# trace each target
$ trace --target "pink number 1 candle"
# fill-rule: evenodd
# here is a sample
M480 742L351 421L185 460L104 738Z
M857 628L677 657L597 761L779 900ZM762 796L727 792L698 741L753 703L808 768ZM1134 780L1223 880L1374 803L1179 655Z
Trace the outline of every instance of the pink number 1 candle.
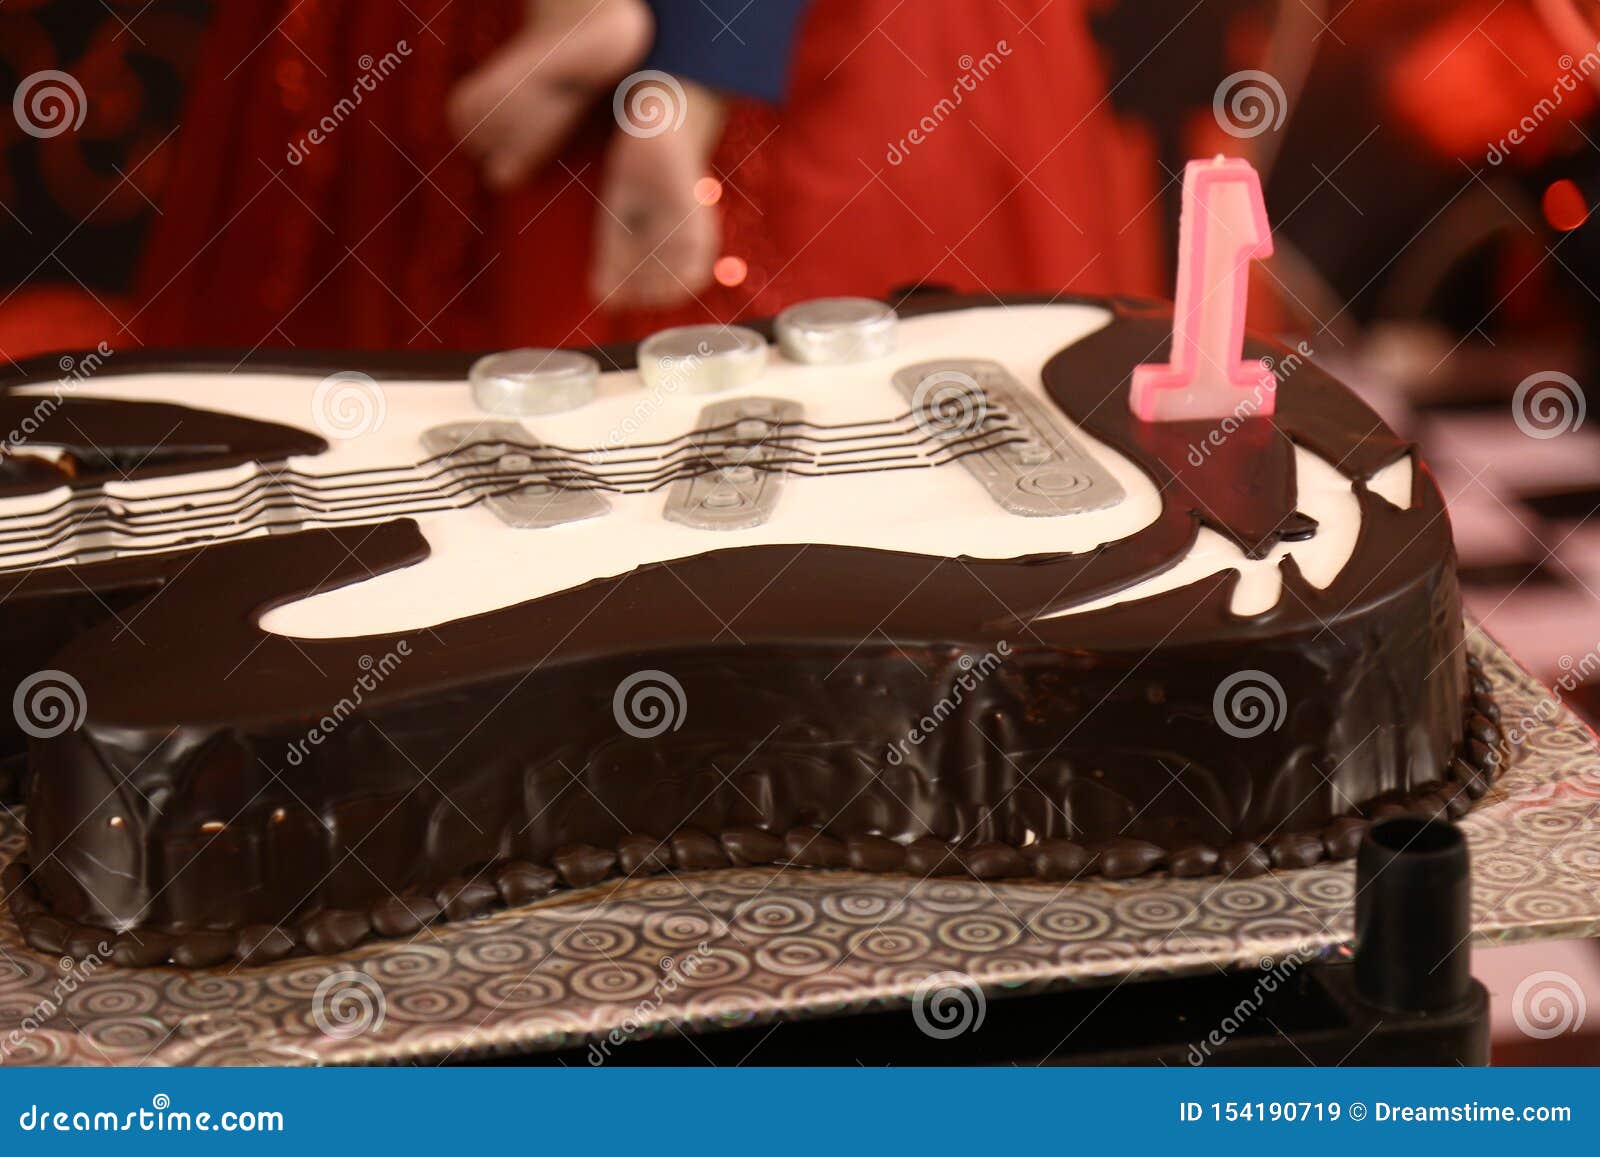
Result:
M1193 161L1186 165L1180 223L1180 246L1171 363L1139 365L1133 374L1129 405L1137 417L1147 422L1203 420L1273 414L1276 380L1262 362L1242 358L1250 262L1273 254L1272 238L1258 174L1246 160L1218 157L1210 161Z

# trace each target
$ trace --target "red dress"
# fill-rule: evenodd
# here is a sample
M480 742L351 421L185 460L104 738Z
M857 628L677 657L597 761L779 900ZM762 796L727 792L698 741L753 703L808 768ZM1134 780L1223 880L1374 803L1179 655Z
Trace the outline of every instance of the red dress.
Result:
M507 37L522 3L415 0L408 6L313 0L233 0L218 7L181 133L180 157L141 271L135 330L151 345L427 348L603 343L677 323L769 314L798 299L844 293L879 296L922 283L976 292L1160 292L1154 165L1136 129L1113 116L1102 61L1084 23L1088 0L1015 0L1004 6L957 0L819 0L805 19L788 99L780 109L736 101L713 169L723 180L725 280L689 306L664 312L615 314L597 308L585 289L602 144L614 129L606 101L557 162L513 194L492 194L444 125L450 87Z

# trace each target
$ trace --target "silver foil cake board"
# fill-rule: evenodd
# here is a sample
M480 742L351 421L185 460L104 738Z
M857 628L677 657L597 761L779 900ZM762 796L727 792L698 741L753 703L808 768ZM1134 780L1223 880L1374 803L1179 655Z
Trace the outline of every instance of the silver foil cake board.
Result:
M410 942L377 942L335 958L301 958L258 967L128 969L56 959L25 947L8 916L0 922L0 1064L317 1064L455 1060L495 1053L595 1046L601 1055L674 1028L712 1028L909 1006L932 973L956 973L993 995L1267 966L1278 960L1345 954L1352 935L1354 869L1349 863L1272 873L1250 880L1143 878L1120 882L1004 883L762 868L649 878L557 897L545 904L424 930ZM1474 860L1474 934L1481 944L1600 934L1600 746L1592 733L1483 633L1471 629L1468 645L1484 660L1509 729L1526 731L1507 774L1463 822ZM0 822L0 862L10 861L22 845L22 814Z

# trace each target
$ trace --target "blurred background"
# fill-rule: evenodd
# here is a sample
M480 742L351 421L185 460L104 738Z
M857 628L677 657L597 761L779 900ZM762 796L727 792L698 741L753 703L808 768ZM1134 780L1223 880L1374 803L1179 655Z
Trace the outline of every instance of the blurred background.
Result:
M1597 0L681 0L7 0L0 8L0 82L14 99L0 126L0 360L64 349L221 346L421 348L603 343L683 322L769 315L789 302L826 294L1083 292L1171 296L1180 175L1186 159L1222 152L1251 159L1263 173L1278 252L1255 276L1252 322L1332 367L1423 448L1450 504L1470 610L1523 662L1591 720L1600 717L1600 425L1587 420L1600 328L1600 22ZM1554 1039L1519 1030L1507 999L1529 974L1557 968L1600 1003L1593 943L1481 952L1479 970L1498 996L1497 1058L1504 1062L1600 1061L1600 1012Z

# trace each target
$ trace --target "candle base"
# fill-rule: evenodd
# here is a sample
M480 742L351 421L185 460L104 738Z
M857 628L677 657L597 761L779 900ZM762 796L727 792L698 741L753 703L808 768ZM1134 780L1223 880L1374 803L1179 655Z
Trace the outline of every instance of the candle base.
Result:
M1233 380L1202 382L1169 367L1152 365L1136 367L1132 380L1130 406L1137 417L1146 422L1186 421L1211 421L1271 416L1275 409L1276 379L1271 372L1247 363L1240 365Z

